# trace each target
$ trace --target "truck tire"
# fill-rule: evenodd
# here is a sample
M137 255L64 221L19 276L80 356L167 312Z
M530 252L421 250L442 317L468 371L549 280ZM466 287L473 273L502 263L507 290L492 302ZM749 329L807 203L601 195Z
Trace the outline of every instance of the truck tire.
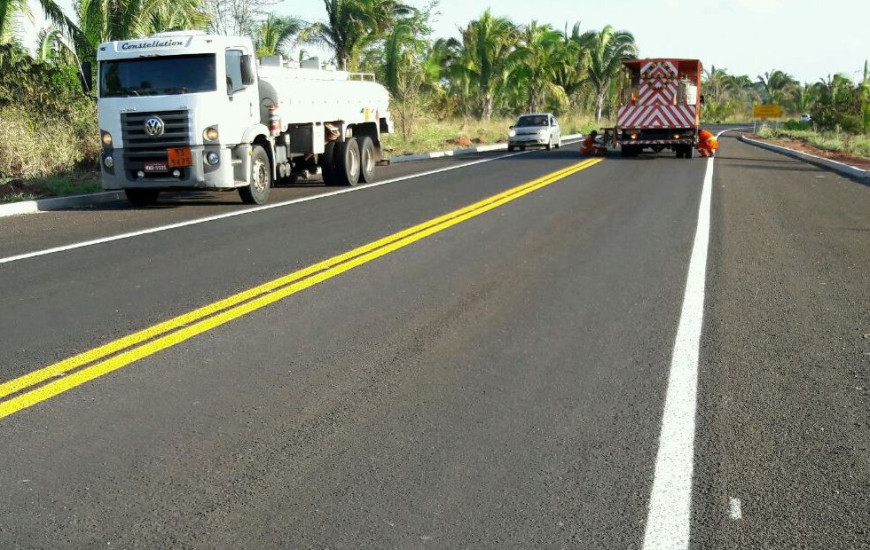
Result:
M684 158L689 159L693 159L695 156L695 148L691 146L687 146L684 152Z
M356 185L359 181L361 169L360 154L359 144L355 138L349 138L344 141L336 144L333 156L334 160L333 164L335 171L335 180L337 185L350 186Z
M272 182L272 173L268 155L264 149L259 145L254 145L251 154L251 162L250 185L245 187L241 187L238 191L243 203L260 205L266 203L268 199Z
M373 183L376 179L376 157L374 144L370 137L364 137L360 144L360 159L361 167L359 180L365 183Z
M677 146L675 151L676 155L675 155L677 159L685 158L684 157L684 148L681 146Z
M124 190L128 200L133 206L140 207L149 205L155 203L160 193L160 190L154 189L129 188Z
M320 164L322 177L325 185L330 186L337 185L335 174L336 173L334 155L337 142L332 141L325 144L324 151L320 158Z

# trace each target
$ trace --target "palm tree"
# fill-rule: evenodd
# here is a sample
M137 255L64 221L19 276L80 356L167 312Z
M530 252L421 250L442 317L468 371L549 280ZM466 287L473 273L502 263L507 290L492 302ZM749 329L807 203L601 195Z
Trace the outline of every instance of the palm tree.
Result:
M488 8L479 19L471 22L462 32L462 57L455 66L454 74L463 73L468 82L475 87L478 100L478 108L481 118L486 121L490 120L493 113L497 93L503 90L503 86L511 70L511 54L518 41L518 29L508 18L494 17Z
M315 23L303 31L303 36L307 41L329 47L335 52L336 61L343 69L354 70L358 68L360 53L365 46L382 37L392 28L398 18L410 16L416 13L416 9L395 0L324 0L328 21Z
M94 48L100 43L112 40L122 40L143 37L158 32L183 29L203 29L208 25L209 19L200 0L79 0L78 13L81 28L87 39L87 44ZM83 46L77 42L77 47Z
M724 95L726 90L726 83L728 76L727 69L718 69L713 65L710 69L704 71L703 86L705 96L705 100L710 100L717 102L724 99Z
M790 106L798 91L799 83L794 78L783 71L779 70L773 70L757 77L757 81L761 86L767 102L779 104L786 104Z
M265 21L256 28L255 32L257 51L257 56L272 56L286 51L292 39L302 31L304 24L302 20L296 17L283 17L270 14Z
M622 30L616 30L609 25L600 31L589 31L580 36L580 41L589 52L590 56L590 64L588 74L588 80L594 89L595 97L595 104L596 124L601 120L605 99L611 89L611 84L618 75L623 60L636 58L638 54L638 49L633 36L630 32Z
M589 51L580 43L580 22L574 24L570 35L567 29L567 23L562 39L562 44L557 53L558 61L554 77L554 82L562 87L570 102L576 106L576 102L583 89L588 77L589 57Z
M567 96L565 91L556 81L559 69L563 66L562 48L563 44L562 35L548 25L539 25L534 19L530 24L522 29L520 36L520 44L512 54L510 64L514 67L510 76L519 89L526 91L527 99L526 106L528 112L537 112L548 98L567 103Z
M17 16L22 15L32 17L27 0L0 0L0 43L10 42L14 35L14 24ZM60 6L53 0L38 0L38 4L44 13L46 18L63 32L78 38L82 38L81 32L76 24L65 14Z

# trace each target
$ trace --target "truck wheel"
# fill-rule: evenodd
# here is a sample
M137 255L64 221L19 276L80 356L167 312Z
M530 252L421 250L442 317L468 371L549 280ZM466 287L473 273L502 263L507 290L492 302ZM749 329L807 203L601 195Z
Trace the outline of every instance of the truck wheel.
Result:
M373 183L376 179L376 161L375 148L371 137L364 137L361 142L360 149L360 158L361 168L359 180L365 183Z
M684 151L684 158L689 159L693 159L695 156L695 148L691 146L687 146L687 147Z
M684 157L684 149L681 145L676 148L676 159L680 159Z
M513 152L515 148L513 145L508 145L507 150L509 152Z
M335 180L337 185L352 186L356 185L359 181L361 169L360 152L358 141L354 138L349 138L342 142L338 142L335 147L334 155Z
M260 145L254 145L252 149L251 162L250 185L246 187L242 187L238 190L243 203L260 205L266 203L268 199L272 182L271 169L268 156L265 150Z
M137 189L129 188L124 190L128 200L133 206L140 207L149 205L155 203L160 193L160 190L152 189Z

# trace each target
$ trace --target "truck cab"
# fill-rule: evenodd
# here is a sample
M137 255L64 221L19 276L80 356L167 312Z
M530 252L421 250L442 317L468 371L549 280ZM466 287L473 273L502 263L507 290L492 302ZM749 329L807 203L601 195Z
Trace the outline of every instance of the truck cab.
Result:
M380 133L392 129L386 90L372 82L364 105L351 97L360 88L348 72L285 68L280 60L277 67L259 68L250 38L218 36L191 31L161 33L145 39L109 42L99 46L97 88L100 131L102 185L104 189L123 189L135 205L153 202L162 190L178 189L238 190L244 203L261 204L266 201L273 182L323 170L324 175L339 173L334 153L326 160L325 153L347 148L328 143L368 138L371 143L368 164L381 159ZM356 143L356 173L349 178L330 178L351 185L363 180L360 143ZM306 107L303 98L312 93L318 94L317 111ZM384 120L362 120L372 118L376 112ZM272 75L269 81L258 72Z

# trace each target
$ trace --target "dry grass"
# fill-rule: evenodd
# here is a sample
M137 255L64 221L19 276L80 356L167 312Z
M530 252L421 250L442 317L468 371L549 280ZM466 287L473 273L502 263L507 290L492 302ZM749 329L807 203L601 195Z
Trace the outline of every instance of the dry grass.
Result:
M825 151L842 152L860 156L870 159L870 137L843 133L821 133L810 130L791 130L780 128L763 127L758 133L762 138L784 141L801 141Z

